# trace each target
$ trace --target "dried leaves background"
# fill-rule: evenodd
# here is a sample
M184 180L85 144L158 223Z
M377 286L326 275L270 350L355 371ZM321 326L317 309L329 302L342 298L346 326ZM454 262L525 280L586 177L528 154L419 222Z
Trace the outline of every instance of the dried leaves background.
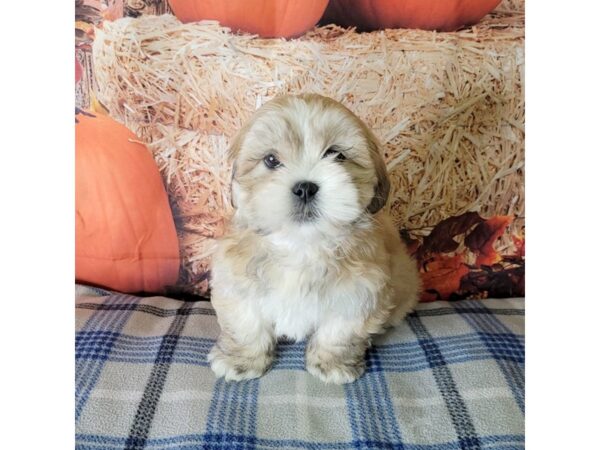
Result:
M448 218L439 223L424 237L415 236L414 231L401 230L401 234L411 253L419 264L423 285L423 293L422 297L424 301L513 296L525 296L525 246L524 230L511 234L506 230L516 219L512 216L496 216L486 219L474 212L468 212L461 215ZM500 251L499 239L505 236L513 241L512 251Z

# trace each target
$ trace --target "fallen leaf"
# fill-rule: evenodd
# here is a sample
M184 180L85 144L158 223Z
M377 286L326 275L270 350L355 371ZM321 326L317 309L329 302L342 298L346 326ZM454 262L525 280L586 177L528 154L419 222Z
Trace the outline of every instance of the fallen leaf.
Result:
M472 271L462 278L459 291L460 295L466 297L485 292L491 297L501 298L504 297L520 297L525 295L525 266L523 264L518 266L496 271L486 268L479 270Z
M451 257L443 256L439 256L424 264L424 271L420 272L423 285L423 290L422 301L431 301L441 299L448 299L451 295L459 290L462 278L469 273L469 269L464 262L464 256L460 254Z
M86 33L90 31L94 28L93 24L83 21L75 21L75 29L78 29Z
M455 251L460 244L453 238L460 234L465 233L476 224L480 224L485 220L475 212L468 212L461 215L448 218L440 222L436 225L428 236L424 238L423 244L420 248L417 255L417 259L421 260L427 253L446 253Z
M112 4L102 11L101 16L106 20L113 21L123 17L124 7L123 0L115 0Z
M523 258L525 257L525 238L520 236L514 235L513 234L512 239L516 249L516 256Z
M478 224L470 234L466 236L465 241L466 246L477 255L475 266L479 267L483 265L489 266L502 260L499 254L495 251L494 246L495 241L503 234L506 228L513 220L512 216L496 216Z
M405 244L408 252L411 256L415 254L417 251L420 245L420 241L417 239L412 239L408 231L404 229L403 228L400 232L400 236L402 240Z

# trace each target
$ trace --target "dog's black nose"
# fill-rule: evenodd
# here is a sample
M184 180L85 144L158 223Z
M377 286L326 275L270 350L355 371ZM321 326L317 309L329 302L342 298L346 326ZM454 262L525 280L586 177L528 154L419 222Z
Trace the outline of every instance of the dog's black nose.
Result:
M312 200L319 189L318 185L311 182L303 181L294 185L292 189L293 194L295 195L305 203L307 203Z

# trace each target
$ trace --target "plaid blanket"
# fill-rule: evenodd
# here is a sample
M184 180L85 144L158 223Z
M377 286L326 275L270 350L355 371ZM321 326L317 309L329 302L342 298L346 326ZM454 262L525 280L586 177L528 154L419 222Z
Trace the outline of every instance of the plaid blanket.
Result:
M214 311L208 302L185 302L161 297L143 298L80 290L76 303L76 448L83 449L391 449L420 450L481 449L524 449L524 299L421 303L404 324L377 338L367 357L367 373L356 382L343 386L325 385L304 370L304 343L280 342L275 366L262 378L233 384L215 379L205 358L219 332Z

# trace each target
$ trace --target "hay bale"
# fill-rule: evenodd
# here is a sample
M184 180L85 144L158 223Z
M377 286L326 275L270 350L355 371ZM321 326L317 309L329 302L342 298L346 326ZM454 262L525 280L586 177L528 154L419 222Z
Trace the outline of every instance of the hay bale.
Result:
M153 152L169 192L179 232L183 259L182 283L197 294L207 290L206 272L214 238L221 236L230 210L229 195L230 169L225 156L229 140L259 106L276 95L287 93L318 92L343 102L370 126L385 146L385 157L392 182L391 209L395 222L412 229L431 227L443 219L470 210L486 215L524 215L523 167L524 163L524 18L521 1L511 0L476 26L448 34L414 30L390 30L362 33L331 26L319 27L297 40L263 39L248 35L236 35L212 21L184 25L171 15L121 19L98 29L93 51L99 99L111 114L138 134Z

